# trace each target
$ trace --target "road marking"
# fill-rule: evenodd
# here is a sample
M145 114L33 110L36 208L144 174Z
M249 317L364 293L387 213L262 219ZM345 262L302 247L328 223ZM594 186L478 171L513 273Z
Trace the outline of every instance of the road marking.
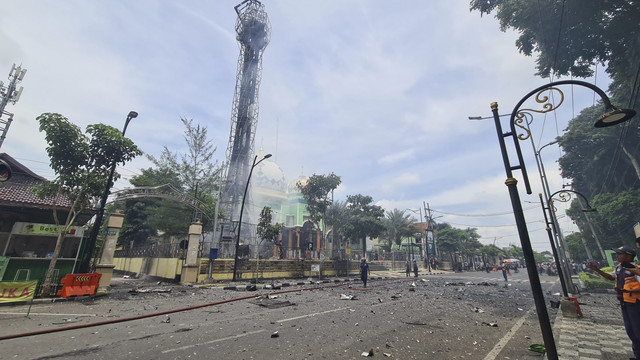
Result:
M68 314L46 313L34 313L32 312L28 314L31 316L37 315L42 316L68 316L87 317L95 317L98 315L96 314ZM25 315L26 311L24 312L0 312L0 315Z
M276 323L280 323L295 320L313 316L320 315L333 312L340 311L348 309L348 307L345 307L341 308L315 313L305 315L286 319L284 319L276 321Z
M188 345L183 346L176 348L166 350L162 351L163 354L176 351L184 350L198 346L205 345L228 340L239 338L246 336L260 333L266 331L265 329L261 329L263 330L259 330L245 333L218 339L213 340L198 344Z
M523 325L530 313L534 310L535 306L533 306L526 312L502 338L487 355L483 360L492 360L496 359L497 355L502 351L505 346L511 339L519 329Z

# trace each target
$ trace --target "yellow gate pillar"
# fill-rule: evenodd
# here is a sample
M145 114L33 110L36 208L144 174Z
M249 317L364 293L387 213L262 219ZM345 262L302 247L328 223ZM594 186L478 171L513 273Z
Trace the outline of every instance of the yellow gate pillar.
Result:
M189 234L187 251L185 263L182 268L181 277L181 283L193 283L197 282L199 272L198 257L198 250L200 239L202 232L202 224L198 221L191 223L189 230Z
M96 266L96 272L102 274L99 283L98 291L106 291L110 285L114 267L113 259L118 236L123 224L124 214L122 214L117 210L110 215L107 224L107 232L102 255L100 261Z

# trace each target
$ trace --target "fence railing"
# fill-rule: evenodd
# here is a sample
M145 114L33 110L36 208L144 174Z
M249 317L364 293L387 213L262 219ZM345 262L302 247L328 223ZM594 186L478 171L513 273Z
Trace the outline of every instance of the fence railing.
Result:
M114 253L114 257L123 258L148 257L165 258L184 258L186 255L186 250L181 248L179 243L168 243L164 244L156 244L148 246L117 250ZM202 254L202 242L199 248L199 253Z

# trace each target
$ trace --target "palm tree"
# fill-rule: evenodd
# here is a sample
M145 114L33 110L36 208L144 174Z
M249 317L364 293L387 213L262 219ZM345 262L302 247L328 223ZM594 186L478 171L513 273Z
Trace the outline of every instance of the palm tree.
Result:
M389 252L394 244L401 245L402 241L402 238L413 236L415 232L414 222L410 215L406 215L405 211L397 209L385 212L385 217L383 221L385 225L384 239L388 243L382 247Z

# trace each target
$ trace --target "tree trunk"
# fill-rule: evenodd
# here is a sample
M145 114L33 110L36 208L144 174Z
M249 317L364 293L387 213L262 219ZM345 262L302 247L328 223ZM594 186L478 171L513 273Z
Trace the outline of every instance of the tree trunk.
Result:
M622 145L622 149L629 159L632 165L636 172L638 179L640 179L640 166L637 160L633 155L633 154L628 151L624 145Z
M49 296L51 292L51 283L52 277L62 245L64 240L67 228L66 226L62 229L58 228L58 236L55 248L48 268L46 273L44 282L41 288L40 295L43 296Z

